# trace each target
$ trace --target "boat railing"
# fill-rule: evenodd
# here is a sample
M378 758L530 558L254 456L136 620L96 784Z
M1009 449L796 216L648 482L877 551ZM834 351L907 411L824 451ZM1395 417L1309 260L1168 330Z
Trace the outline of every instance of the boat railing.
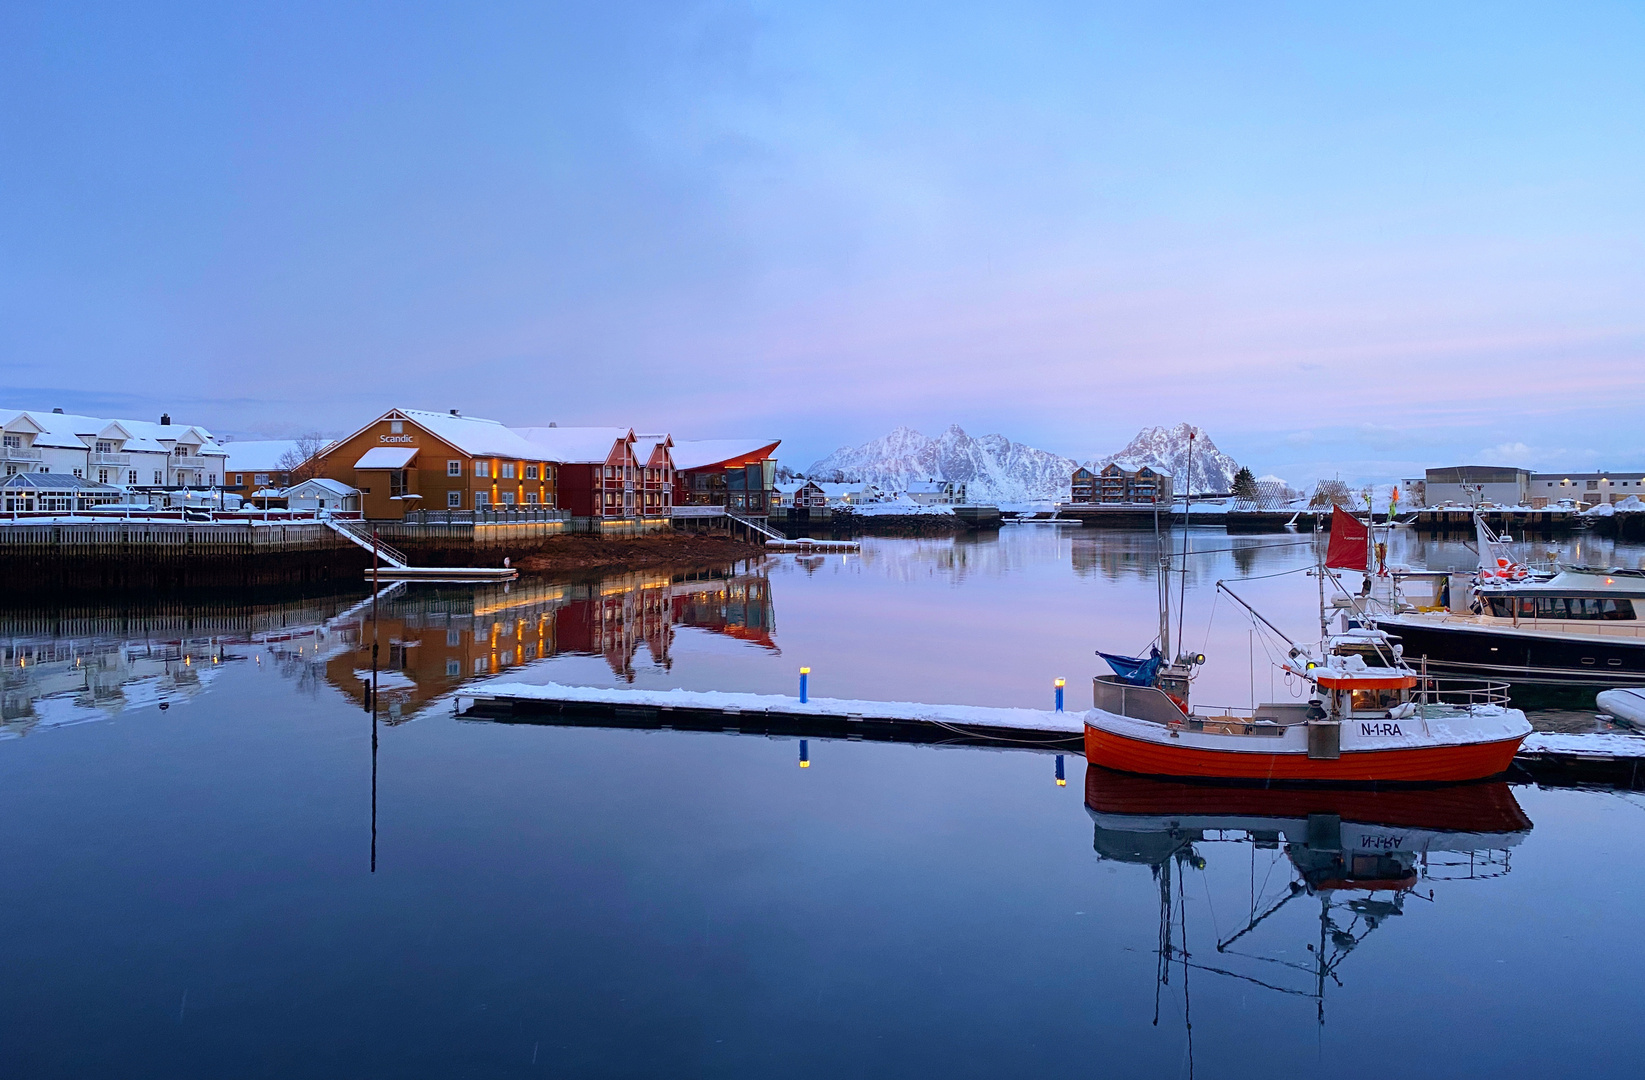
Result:
M1478 679L1442 678L1430 676L1420 679L1414 697L1420 704L1465 707L1480 705L1506 706L1509 702L1509 684Z
M1095 708L1126 717L1163 724L1182 724L1186 716L1170 696L1158 688L1125 683L1110 675L1094 677L1093 702Z

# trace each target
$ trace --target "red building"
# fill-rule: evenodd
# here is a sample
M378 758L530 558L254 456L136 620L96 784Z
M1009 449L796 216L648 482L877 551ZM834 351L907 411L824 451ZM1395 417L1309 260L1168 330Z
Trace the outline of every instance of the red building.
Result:
M622 518L667 516L670 512L674 467L670 451L672 443L667 435L637 437L631 428L577 427L515 427L514 432L534 447L545 459L556 463L558 507L580 517Z

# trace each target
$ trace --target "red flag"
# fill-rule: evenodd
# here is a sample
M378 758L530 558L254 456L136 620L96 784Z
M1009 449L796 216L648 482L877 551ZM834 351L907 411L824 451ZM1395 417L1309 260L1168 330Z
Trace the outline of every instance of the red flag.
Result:
M1334 505L1330 538L1325 566L1329 568L1366 571L1368 562L1368 532L1366 526L1338 507Z

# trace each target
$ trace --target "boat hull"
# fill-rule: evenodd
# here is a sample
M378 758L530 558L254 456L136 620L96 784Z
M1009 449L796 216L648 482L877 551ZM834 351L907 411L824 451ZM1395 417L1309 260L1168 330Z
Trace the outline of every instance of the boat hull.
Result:
M1318 760L1296 751L1268 752L1213 749L1191 745L1170 745L1099 729L1088 723L1085 727L1085 752L1088 763L1117 771L1160 777L1296 782L1355 783L1434 783L1476 780L1497 776L1508 770L1524 736L1520 734L1503 740L1416 748L1344 750L1337 759Z
M1393 617L1375 620L1378 627L1400 641L1406 661L1414 665L1425 659L1430 673L1490 677L1521 685L1634 686L1645 682L1645 639L1619 637L1593 639L1558 633L1540 633L1529 625L1517 629L1491 628L1463 623L1443 624Z

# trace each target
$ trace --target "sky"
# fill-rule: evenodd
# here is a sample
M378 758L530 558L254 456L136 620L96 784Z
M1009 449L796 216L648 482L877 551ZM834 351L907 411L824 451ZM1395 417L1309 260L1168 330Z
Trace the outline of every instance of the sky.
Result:
M777 436L796 467L904 424L934 435L952 423L1083 459L1120 448L1141 426L1189 420L1258 474L1379 480L1464 462L1556 469L1645 467L1645 7L1636 5L830 3L92 4L0 4L0 406L190 421L242 438L352 430L391 407L451 408L516 424L621 424L688 437Z

